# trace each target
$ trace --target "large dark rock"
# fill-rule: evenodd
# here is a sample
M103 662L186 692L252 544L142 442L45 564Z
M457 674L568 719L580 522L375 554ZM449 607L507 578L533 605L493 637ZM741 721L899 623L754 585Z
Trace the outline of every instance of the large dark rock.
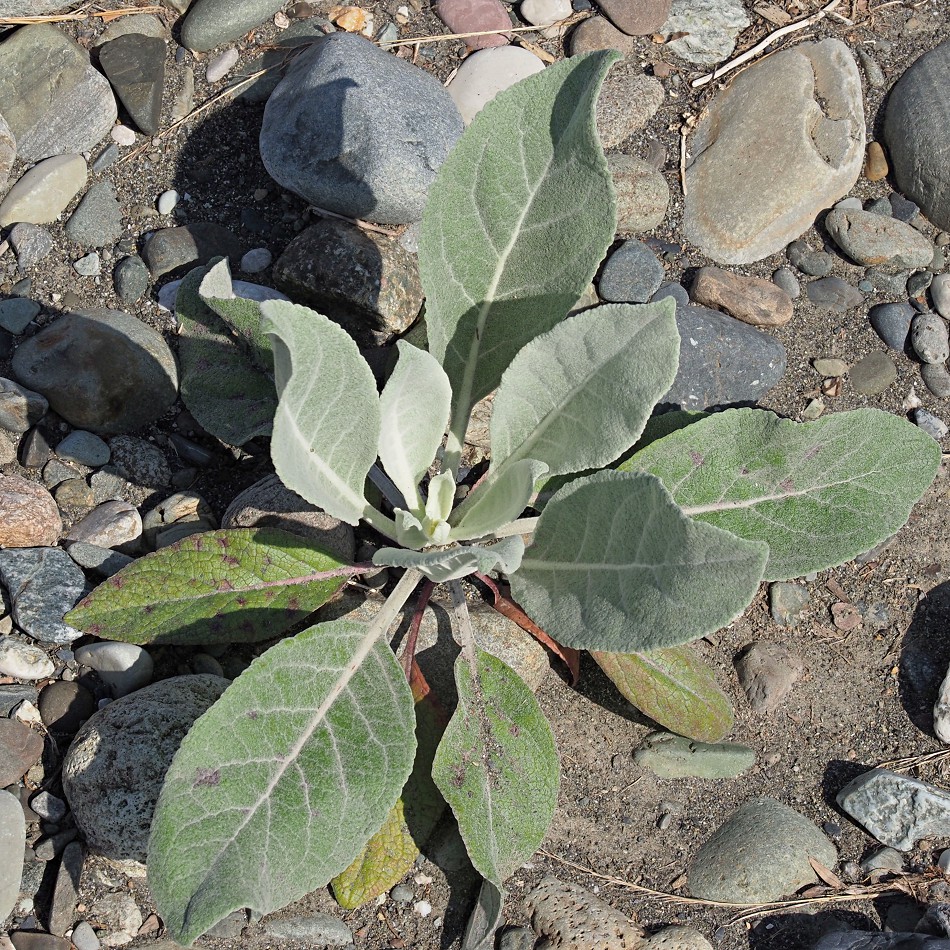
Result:
M267 102L260 138L261 157L274 180L319 207L353 218L396 224L420 220L433 177L462 132L463 124L456 105L440 83L424 71L392 56L357 35L335 32L299 56Z
M18 347L12 361L12 373L22 384L43 394L55 411L74 426L100 433L131 432L156 420L176 399L178 387L178 372L173 354L160 334L137 319L119 311L100 309L68 313Z
M161 39L131 32L104 44L99 51L100 65L135 124L143 133L151 135L159 131L165 72L166 43Z
M885 112L884 135L893 172L901 192L919 205L927 217L940 228L950 228L950 162L946 159L950 151L950 96L946 93L950 85L950 39L921 56L899 79L890 94Z

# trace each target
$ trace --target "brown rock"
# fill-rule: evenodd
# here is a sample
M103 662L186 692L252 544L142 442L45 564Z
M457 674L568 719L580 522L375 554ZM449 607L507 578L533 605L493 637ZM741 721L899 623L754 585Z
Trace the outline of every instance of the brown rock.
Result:
M598 0L598 5L603 13L615 26L626 34L636 36L643 36L659 32L669 16L673 0Z
M745 277L714 267L702 267L697 273L692 286L690 296L696 302L706 306L719 309L744 322L755 326L774 327L785 325L792 317L794 310L793 301L787 293L771 281L753 277Z
M602 49L615 49L624 54L634 53L635 43L631 37L617 29L606 17L595 16L582 21L572 32L569 39L569 55L573 56Z
M658 80L645 74L637 58L630 56L615 63L608 72L598 97L596 117L598 134L604 149L615 148L633 133L645 127L657 112L664 99L664 88Z
M35 547L55 545L59 539L63 526L57 506L52 496L43 486L16 475L0 476L0 547Z
M751 644L742 651L735 662L738 678L755 713L768 713L774 711L786 697L803 672L804 666L800 657L786 645L775 642L762 641Z
M534 930L549 940L545 945L554 948L604 948L608 950L631 950L640 946L646 937L645 931L602 900L577 885L564 883L549 875L525 898L525 907L531 915L531 923Z
M867 150L864 171L865 177L870 181L875 182L884 179L889 172L889 168L885 153L880 143L875 141L869 144Z
M17 720L0 718L0 787L5 787L17 781L34 765L39 761L43 753L44 744L42 736Z

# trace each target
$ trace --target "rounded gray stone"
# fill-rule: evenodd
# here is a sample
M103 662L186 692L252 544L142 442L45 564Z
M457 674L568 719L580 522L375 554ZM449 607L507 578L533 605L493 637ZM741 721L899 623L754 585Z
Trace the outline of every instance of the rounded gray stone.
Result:
M13 373L22 384L43 394L56 412L73 425L100 433L115 433L131 431L154 422L176 399L178 387L178 373L174 355L159 333L142 322L120 311L102 309L68 313L19 346L12 360Z
M183 45L189 49L198 52L205 52L219 45L240 38L272 16L284 5L284 0L209 0L197 0L190 5L182 27L181 36Z
M843 312L858 306L864 301L864 297L860 290L838 277L824 277L807 284L805 289L809 301L817 306L838 312Z
M173 677L154 684L108 704L86 722L67 751L62 770L63 789L77 824L91 848L111 859L145 862L152 815L168 766L189 728L221 695L229 683L226 679L206 675Z
M929 220L942 229L950 229L950 164L946 161L950 148L950 99L946 94L950 79L950 41L945 41L918 58L904 73L893 87L888 98L884 120L884 135L891 167L900 191L919 205Z
M790 268L783 266L774 271L772 275L772 281L789 295L793 300L799 298L801 293L801 286L799 281Z
M318 913L305 916L285 917L264 923L264 932L275 939L287 941L299 941L313 945L328 947L341 947L353 944L353 934L344 922L328 914Z
M26 830L24 813L19 801L10 793L5 790L0 790L0 854L8 855L9 860L0 861L0 920L5 920L13 910L19 895L22 867L21 857L24 852L26 841Z
M835 847L810 821L777 800L767 797L760 797L745 803L703 844L693 861L688 873L690 894L701 899L745 903L759 903L777 900L815 882L817 877L809 862L810 856L831 870L838 859Z
M876 351L867 355L849 368L849 376L850 382L855 391L864 395L878 395L891 385L897 380L897 370L892 360L883 352Z
M634 761L641 766L649 768L657 775L664 778L677 778L693 776L710 779L735 777L755 764L755 753L751 748L735 743L707 743L695 741L672 733L658 732L648 735L634 755Z
M643 242L636 240L627 240L608 256L598 283L598 291L601 298L611 302L642 303L648 301L657 290L662 282L664 275L664 268L652 250Z
M862 210L843 209L830 211L823 222L828 233L851 260L864 266L877 266L892 271L927 267L933 258L934 248L930 240L910 225L891 217Z
M608 155L608 166L616 193L617 211L617 233L623 235L640 233L651 230L662 223L669 205L670 195L669 187L663 175L652 165L634 156L619 153Z
M260 137L261 158L268 172L277 182L319 207L350 217L392 224L406 223L420 219L430 186L437 171L462 132L463 125L457 107L441 84L427 73L383 51L359 36L342 32L329 35L298 57L267 102Z
M81 155L56 155L38 163L31 168L12 186L0 205L0 226L4 227L21 222L37 224L52 223L84 185L87 177L87 165Z
M945 364L925 364L921 365L920 370L922 379L930 392L939 398L950 398L950 371Z
M917 311L908 303L886 303L873 306L869 312L869 320L872 327L877 334L887 345L890 349L903 353L908 345L911 323Z
M737 0L673 0L669 16L658 32L667 37L676 34L685 34L667 43L666 47L677 56L690 62L702 65L715 65L730 57L734 49L738 34L750 24L743 4Z
M934 307L939 314L946 319L950 319L950 274L945 273L934 276L929 288L932 302Z
M823 277L829 274L834 264L834 258L829 252L813 249L804 240L797 240L789 244L786 251L789 261L797 270L809 276Z
M14 297L0 302L0 327L10 333L17 335L23 333L26 328L39 313L41 308L37 302L24 297Z
M911 323L910 339L915 353L925 363L938 364L946 362L950 356L950 332L946 321L938 315L931 313L920 313L915 316Z
M66 236L73 242L85 248L100 248L115 243L122 235L121 210L112 182L103 180L95 183L89 189L67 222L65 228Z
M757 261L782 248L809 228L819 212L847 193L857 180L864 160L865 126L861 81L854 58L845 43L833 39L801 43L750 66L713 100L691 136L692 162L687 166L683 233L717 263L743 264Z
M110 458L110 449L106 442L92 433L81 430L75 430L68 435L57 445L55 451L59 458L91 467L97 467L107 464Z
M116 267L113 277L116 293L124 303L130 304L139 300L147 291L151 280L149 271L142 258L137 255L132 255L122 259Z

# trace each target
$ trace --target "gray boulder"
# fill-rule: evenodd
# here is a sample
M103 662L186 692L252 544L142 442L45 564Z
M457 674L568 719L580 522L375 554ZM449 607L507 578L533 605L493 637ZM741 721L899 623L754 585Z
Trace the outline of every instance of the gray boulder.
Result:
M103 433L129 432L155 421L176 399L178 387L178 375L174 355L160 334L139 320L120 311L100 309L68 313L17 347L12 362L13 375L24 385L44 395L52 408L75 427Z
M687 168L683 230L688 239L718 263L743 264L760 260L784 247L811 226L817 213L848 192L857 180L864 158L865 128L861 82L856 63L848 48L837 39L798 44L750 67L717 96L697 126L690 143L693 158Z
M266 169L277 182L319 207L350 217L395 224L420 220L434 175L463 131L463 122L455 104L440 83L431 76L353 34L335 32L299 56L267 102L260 138L261 156Z
M229 683L226 679L208 674L168 678L117 700L100 710L85 723L66 753L62 771L63 789L74 817L91 849L113 860L144 861L155 804L171 760L192 724L219 698Z
M950 97L946 94L950 83L950 41L945 41L919 58L900 78L893 88L887 102L884 124L884 136L893 173L901 192L919 205L926 216L937 226L944 229L950 228L950 165L946 159L950 149Z
M282 0L197 0L189 8L181 30L182 44L190 50L204 52L229 41L238 39L270 17L285 4Z

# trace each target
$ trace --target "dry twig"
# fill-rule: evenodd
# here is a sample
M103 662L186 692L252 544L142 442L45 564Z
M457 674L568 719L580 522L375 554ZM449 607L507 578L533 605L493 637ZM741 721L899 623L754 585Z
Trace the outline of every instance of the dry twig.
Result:
M933 752L891 760L880 763L874 767L902 772L924 765L934 764L950 757L950 749L942 749Z
M769 34L765 38L745 52L721 65L708 74L691 81L691 87L696 88L703 86L753 59L761 52L779 39L793 32L807 28L830 14L832 10L840 4L841 0L833 0L815 13L778 29Z
M407 38L385 43L386 47L390 48L425 43L437 42L483 36L495 35L500 33L504 35L528 32L534 32L556 26L566 27L572 25L582 19L586 19L589 14L583 13L573 15L563 20L546 25L523 27L513 27L509 29L498 29L473 32L433 35Z
M167 12L166 8L160 6L126 7L114 10L89 12L89 8L92 4L91 0L75 10L67 13L20 17L8 17L0 18L0 26L30 25L40 23L54 23L72 21L80 21L95 17L107 22L124 16L138 14L163 14Z

